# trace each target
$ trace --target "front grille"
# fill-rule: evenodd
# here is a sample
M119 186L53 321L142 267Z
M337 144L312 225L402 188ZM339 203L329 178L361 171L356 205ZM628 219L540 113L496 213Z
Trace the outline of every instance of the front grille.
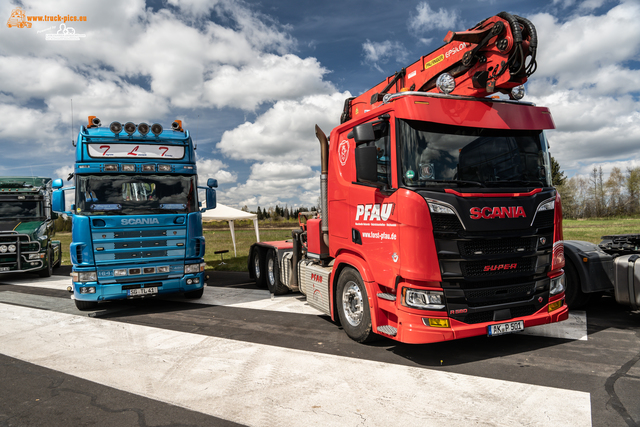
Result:
M532 272L535 266L536 257L529 257L527 258L519 258L501 259L498 261L482 261L462 262L461 265L462 274L466 277L473 277L499 275L510 274L519 274ZM490 269L485 270L486 266ZM508 269L504 267L508 265Z
M200 239L196 239L195 244L195 252L196 256L201 256L200 252L201 250L201 243Z
M531 294L534 290L534 285L522 285L518 286L503 288L499 288L485 289L465 292L465 294L468 299L491 298L497 296L504 296L516 294Z
M460 252L463 256L484 255L493 255L515 253L521 252L522 253L532 252L535 248L536 237L532 238L508 238L502 239L462 241L458 243Z
M472 313L466 315L462 322L468 324L473 324L484 323L493 321L494 313L493 309L488 311ZM510 308L511 314L511 318L502 320L506 321L514 318L532 315L536 312L536 307L532 304L527 305Z
M78 264L82 264L83 260L82 253L82 247L83 246L79 245L77 246L76 247L76 256Z
M532 304L528 305L511 308L511 312L512 318L526 316L530 315L536 312L536 306Z
M463 230L463 227L456 215L448 214L443 214L431 213L431 218L434 231L449 232L455 232Z
M533 227L540 229L547 228L553 228L554 224L554 210L549 210L545 211L537 212L536 217L534 221Z

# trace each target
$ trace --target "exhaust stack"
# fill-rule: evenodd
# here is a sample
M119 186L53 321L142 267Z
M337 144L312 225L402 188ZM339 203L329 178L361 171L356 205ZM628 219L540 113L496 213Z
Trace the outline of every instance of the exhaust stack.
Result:
M315 126L315 132L321 146L321 229L324 243L329 248L328 229L328 207L327 196L328 192L327 187L328 163L328 157L329 143L325 133L321 130L317 124Z

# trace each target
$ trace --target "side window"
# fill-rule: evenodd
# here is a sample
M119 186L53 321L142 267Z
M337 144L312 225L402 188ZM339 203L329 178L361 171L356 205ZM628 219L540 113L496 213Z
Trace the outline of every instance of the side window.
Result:
M385 183L389 186L391 185L391 161L390 163L391 157L389 129L390 127L388 122L383 122L374 125L375 140L366 144L368 146L375 146L377 149L377 169L378 181Z

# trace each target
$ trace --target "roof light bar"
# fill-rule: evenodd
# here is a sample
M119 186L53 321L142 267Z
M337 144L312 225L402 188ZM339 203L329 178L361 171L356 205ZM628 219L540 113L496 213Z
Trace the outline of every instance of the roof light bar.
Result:
M139 133L144 136L148 134L150 129L149 125L143 122L143 123L138 124L137 128Z

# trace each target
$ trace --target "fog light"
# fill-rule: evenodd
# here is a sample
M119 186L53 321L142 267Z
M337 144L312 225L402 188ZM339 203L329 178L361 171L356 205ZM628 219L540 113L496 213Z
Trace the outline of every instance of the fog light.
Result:
M96 290L96 288L94 287L80 287L80 293L83 294L95 294Z
M171 171L171 165L158 165L158 170L164 172Z
M114 270L114 276L119 277L123 276L127 276L127 270L125 269L118 269Z
M186 281L187 285L191 285L193 282L193 280L191 279L187 279Z
M403 288L402 293L402 304L408 307L422 309L440 310L444 308L443 296L442 292L422 290L407 288Z
M122 124L119 122L115 121L110 124L109 128L114 134L118 135L122 130Z
M442 328L450 328L449 319L432 318L423 318L423 323L427 326Z
M548 312L551 312L556 310L562 307L563 305L563 299L559 300L549 304L548 308Z
M133 164L123 164L122 167L122 171L132 172L135 171L135 165Z
M199 278L194 278L193 280L192 278L192 283L195 284L199 284Z
M16 246L12 244L8 246L8 251L11 252L15 252L16 250Z
M0 253L4 253L7 252L8 249L6 245L0 245Z
M511 94L511 98L515 100L519 100L523 98L524 97L526 93L524 85L520 85L513 88L512 87Z
M455 88L455 81L454 77L447 73L443 73L436 79L436 86L441 93L448 94L452 92Z
M564 291L565 287L565 276L563 273L562 275L555 278L551 279L550 284L550 295L556 295Z
M118 171L118 165L116 164L105 164L104 166L104 170L107 171Z
M155 171L155 165L143 165L143 171L149 172L150 171Z

